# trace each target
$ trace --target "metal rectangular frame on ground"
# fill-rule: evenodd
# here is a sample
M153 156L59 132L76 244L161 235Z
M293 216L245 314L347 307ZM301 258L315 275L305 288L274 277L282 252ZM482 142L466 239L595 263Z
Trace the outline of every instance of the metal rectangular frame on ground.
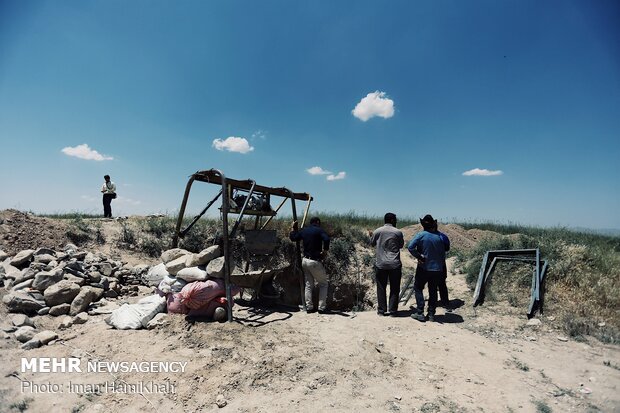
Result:
M537 310L542 314L543 313L544 291L544 283L545 277L548 267L548 262L540 258L540 249L534 249L500 250L491 250L486 252L483 258L473 299L474 301L473 306L475 307L484 303L486 288L497 263L501 261L511 261L534 262L534 267L532 277L531 296L527 314L528 318L532 318Z

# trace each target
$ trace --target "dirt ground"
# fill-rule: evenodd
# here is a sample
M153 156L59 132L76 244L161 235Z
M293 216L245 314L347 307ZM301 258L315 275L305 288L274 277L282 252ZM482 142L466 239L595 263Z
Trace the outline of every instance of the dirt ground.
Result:
M39 328L48 328L59 333L59 340L47 346L29 351L21 350L14 338L0 340L0 412L204 412L208 411L241 412L389 411L422 412L620 412L620 348L595 341L577 342L566 338L543 316L538 327L527 326L527 317L517 308L488 305L474 309L471 305L471 294L461 273L451 273L448 280L451 297L458 306L452 313L438 309L438 323L421 323L409 318L409 303L402 306L398 317L380 317L372 311L357 313L345 312L328 315L307 314L295 308L253 308L236 305L234 323L189 322L182 316L170 315L170 324L151 330L121 331L110 329L104 321L105 316L91 316L87 323L59 330L60 317L34 317ZM88 360L137 362L148 361L188 362L184 372L174 373L41 373L21 372L21 357L78 357L84 365ZM85 385L108 382L126 386L115 393L90 391ZM147 387L140 392L126 385L140 383L160 385L159 393ZM0 324L7 325L10 316L0 305ZM43 386L56 383L61 393L48 393ZM32 389L22 389L23 382L32 382ZM407 256L403 265L412 266L412 262ZM120 300L136 301L138 297Z

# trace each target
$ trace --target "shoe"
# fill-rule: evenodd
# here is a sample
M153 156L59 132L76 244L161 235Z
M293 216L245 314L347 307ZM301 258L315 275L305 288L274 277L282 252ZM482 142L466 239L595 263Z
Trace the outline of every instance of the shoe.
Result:
M312 309L307 309L306 312L307 314L311 314L316 312L318 310Z
M319 309L318 312L320 314L332 314L332 312L328 309L322 309L324 310Z
M426 320L423 314L422 313L414 312L415 313L411 314L411 318L412 318L416 320L421 322L425 322Z
M398 312L397 311L393 311L389 313L389 316L392 317L396 317L398 316Z
M435 319L435 315L433 314L429 314L427 315L427 319L429 322L433 322L437 321Z
M377 311L377 315L380 316L384 316L386 315L385 312L381 311Z

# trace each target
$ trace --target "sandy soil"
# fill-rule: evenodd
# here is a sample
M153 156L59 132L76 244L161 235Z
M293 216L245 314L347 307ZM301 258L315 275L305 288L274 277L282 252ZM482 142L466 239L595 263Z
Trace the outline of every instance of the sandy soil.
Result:
M3 411L15 411L22 400L32 412L67 411L99 412L238 411L243 412L326 411L485 412L538 412L546 406L555 412L620 412L620 353L618 348L594 342L559 341L560 333L547 327L545 321L537 328L526 327L526 317L487 307L474 310L470 307L470 294L461 275L456 273L448 278L453 297L465 303L451 314L439 309L439 323L420 323L409 318L406 305L401 317L380 317L371 312L326 315L308 314L291 309L267 310L237 307L235 323L189 323L181 316L173 316L169 325L154 330L120 331L109 329L101 315L68 330L59 330L60 341L45 347L29 351L19 350L15 340L4 340L1 350L0 405ZM185 373L20 373L21 357L72 357L117 361L188 361ZM68 394L68 383L99 383L114 381L132 383L147 381L175 386L175 393L132 393ZM32 394L20 391L21 379L40 384L57 382L64 390L64 394ZM39 324L54 329L59 320L49 317L38 317ZM227 402L221 410L215 403L218 395Z

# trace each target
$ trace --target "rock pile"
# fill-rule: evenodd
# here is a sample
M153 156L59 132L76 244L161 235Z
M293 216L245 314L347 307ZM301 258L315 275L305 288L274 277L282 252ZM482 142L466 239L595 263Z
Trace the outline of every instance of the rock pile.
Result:
M105 298L116 298L122 295L138 295L139 288L149 270L149 265L133 266L109 259L104 255L81 251L74 244L67 244L61 252L45 248L23 250L11 256L0 249L0 283L8 292L2 299L9 312L18 314L13 317L13 326L3 326L4 334L13 333L25 349L38 347L56 339L55 333L47 331L37 332L34 321L26 316L36 315L65 316L61 323L61 328L67 328L72 325L86 322L89 308L105 303Z

